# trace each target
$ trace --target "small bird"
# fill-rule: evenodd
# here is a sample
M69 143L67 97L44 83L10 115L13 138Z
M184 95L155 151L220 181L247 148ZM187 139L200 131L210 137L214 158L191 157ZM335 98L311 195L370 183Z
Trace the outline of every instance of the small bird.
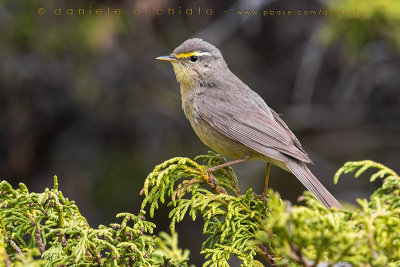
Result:
M155 58L171 62L178 82L180 86L183 110L193 129L204 144L219 153L231 157L235 160L208 169L209 173L224 167L252 159L267 161L267 171L263 195L266 196L271 163L295 175L305 187L313 193L319 201L328 208L334 207L341 209L341 205L309 170L306 164L312 162L296 137L277 113L268 106L263 99L230 71L220 51L213 45L201 39L193 38L185 41L169 55Z

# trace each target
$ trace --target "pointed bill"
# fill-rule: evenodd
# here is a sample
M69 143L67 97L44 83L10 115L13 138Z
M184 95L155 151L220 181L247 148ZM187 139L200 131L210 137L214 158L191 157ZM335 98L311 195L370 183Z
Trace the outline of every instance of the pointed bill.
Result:
M170 55L166 56L162 56L155 58L158 60L173 62L176 62L178 59L173 55Z

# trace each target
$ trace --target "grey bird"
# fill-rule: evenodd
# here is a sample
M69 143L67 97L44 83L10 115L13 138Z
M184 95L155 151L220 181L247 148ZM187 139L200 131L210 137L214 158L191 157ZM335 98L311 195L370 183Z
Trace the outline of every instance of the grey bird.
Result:
M169 55L156 58L171 62L177 79L180 85L183 110L193 129L204 144L217 152L235 159L224 164L208 169L210 173L220 168L251 159L257 159L267 162L267 176L263 195L266 196L270 164L273 164L295 175L302 184L315 195L318 200L328 208L334 207L341 209L341 205L309 170L306 164L312 162L296 137L276 112L272 110L258 94L251 89L230 71L220 51L213 45L201 39L196 38L185 41Z

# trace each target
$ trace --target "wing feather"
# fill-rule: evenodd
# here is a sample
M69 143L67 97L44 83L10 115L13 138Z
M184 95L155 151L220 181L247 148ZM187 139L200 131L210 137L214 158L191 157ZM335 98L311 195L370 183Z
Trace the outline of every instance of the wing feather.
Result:
M292 157L307 163L312 162L302 148L298 140L286 125L272 109L266 111L258 105L253 105L250 103L241 103L231 97L229 102L220 100L216 106L214 101L210 101L209 96L202 95L195 100L198 114L221 133L226 135L235 140L249 147L258 152L279 160L277 154L271 156L271 149Z

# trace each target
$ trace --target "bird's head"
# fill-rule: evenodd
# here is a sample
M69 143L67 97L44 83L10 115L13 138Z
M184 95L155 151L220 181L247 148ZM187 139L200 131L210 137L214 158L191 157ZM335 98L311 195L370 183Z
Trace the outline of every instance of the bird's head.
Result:
M225 71L227 67L220 51L213 45L201 39L194 38L192 39L188 39L175 49L170 55L166 56L157 57L158 60L164 60L172 63L176 77L181 86L190 87L197 83L208 82L218 75L221 71Z

